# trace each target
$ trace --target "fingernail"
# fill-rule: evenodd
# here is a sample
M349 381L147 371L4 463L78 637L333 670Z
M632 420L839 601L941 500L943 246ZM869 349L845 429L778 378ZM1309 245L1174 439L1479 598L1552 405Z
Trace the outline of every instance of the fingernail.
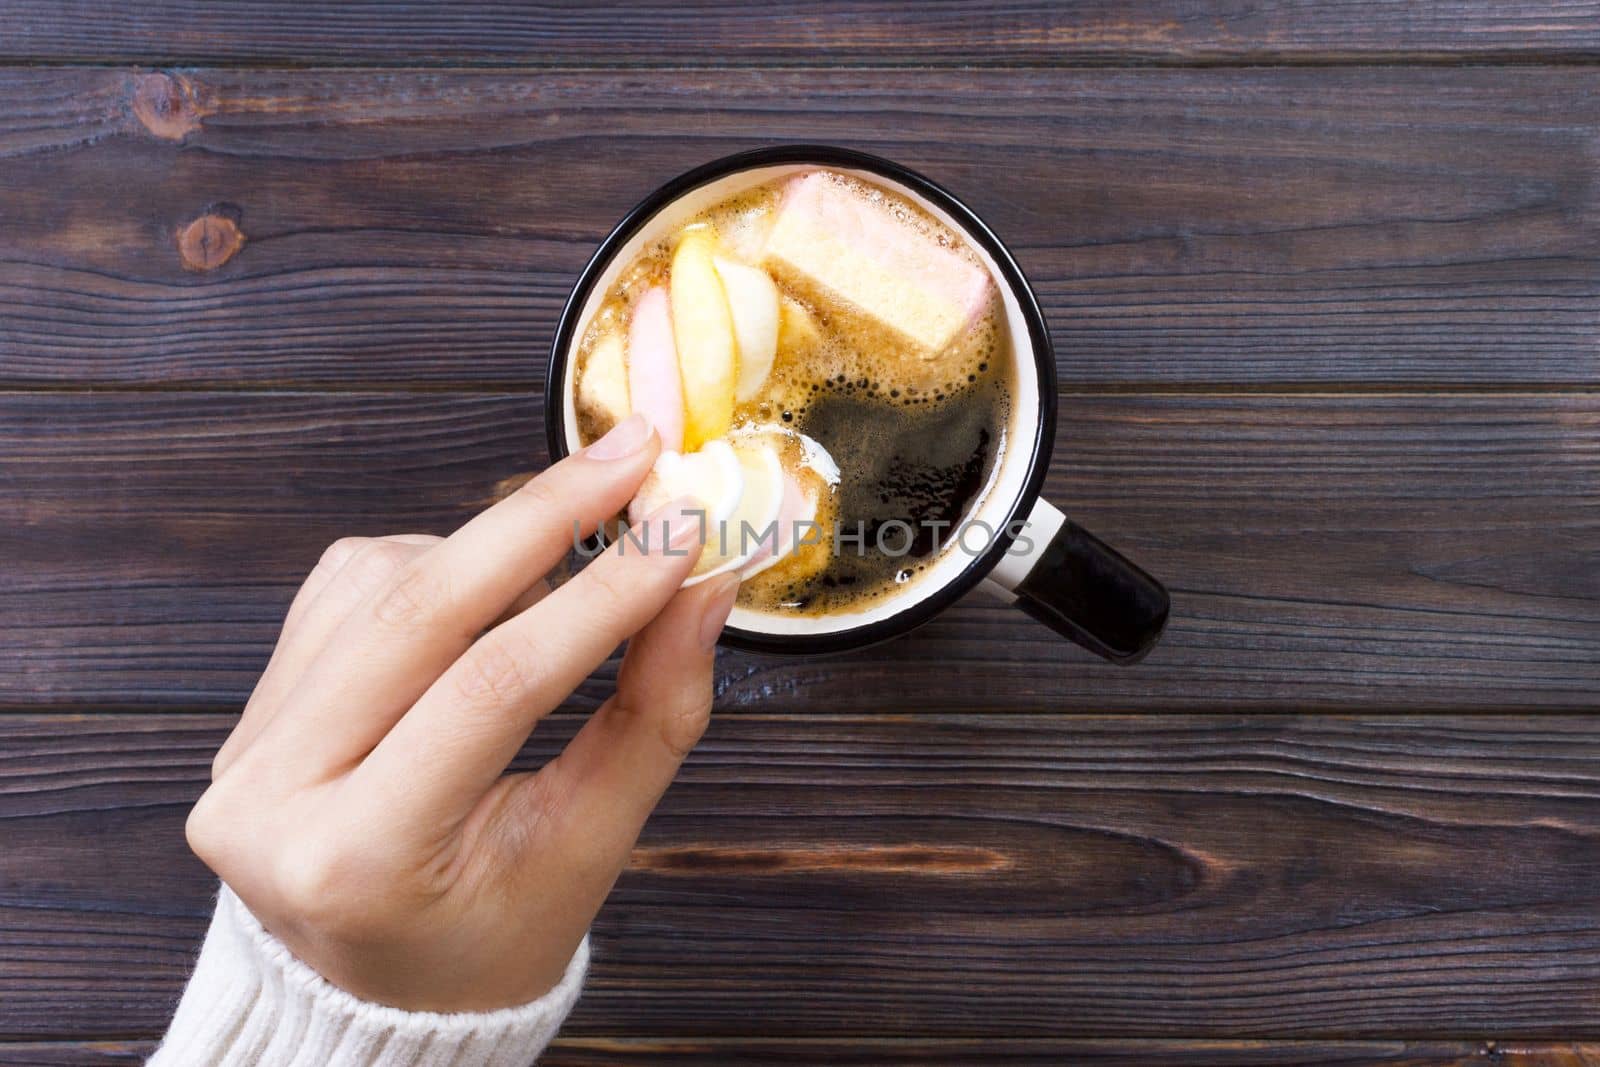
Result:
M585 456L599 460L615 460L634 454L645 445L650 436L652 428L645 416L635 412L585 449Z
M730 573L713 578L707 583L708 591L699 630L699 638L702 649L708 652L713 650L734 605L740 584L739 575Z

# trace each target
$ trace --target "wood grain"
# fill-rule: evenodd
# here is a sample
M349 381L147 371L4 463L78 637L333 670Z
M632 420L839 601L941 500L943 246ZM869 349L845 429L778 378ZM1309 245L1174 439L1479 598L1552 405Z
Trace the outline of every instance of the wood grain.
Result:
M87 1042L65 1041L43 1041L39 1042L0 1042L0 1061L11 1067L91 1067L102 1064L142 1064L155 1049L156 1041L101 1041Z
M975 596L908 639L847 656L805 660L726 655L718 682L725 705L750 710L841 712L1062 709L1595 708L1600 678L1600 397L1066 396L1047 495L1165 579L1175 591L1174 621L1162 647L1135 669L1094 662L1015 610ZM0 705L203 707L240 705L263 665L292 592L325 545L343 535L448 531L542 460L542 407L537 394L12 394L0 406ZM610 690L606 668L575 699L586 708Z
M1600 921L1592 876L1600 857L1600 729L1586 716L1114 716L992 715L971 717L719 717L662 805L596 928L595 962L584 999L564 1032L571 1039L762 1038L1134 1038L1459 1039L1464 1032L1552 1039L1591 1028L1600 987ZM213 882L184 849L181 824L229 723L211 715L0 715L0 1038L146 1038L160 1033L204 925ZM547 759L582 719L559 715L538 730L523 765Z
M1024 1040L996 1038L978 1040L786 1039L775 1040L611 1039L558 1039L538 1061L544 1067L626 1067L631 1064L704 1065L743 1067L772 1064L919 1064L937 1067L991 1064L1046 1067L1130 1064L1139 1067L1253 1067L1267 1064L1288 1067L1517 1067L1585 1067L1600 1055L1600 1045L1517 1042L1323 1041ZM11 1067L75 1067L104 1063L142 1063L155 1042L0 1042L0 1061Z
M1301 0L1259 6L1214 0L1094 0L1066 5L1020 0L971 5L948 1L907 5L880 0L809 0L772 7L713 0L686 5L656 3L508 4L479 0L440 6L418 2L329 7L306 0L150 0L134 5L66 6L43 0L7 0L0 9L9 31L0 41L0 59L147 63L520 64L544 67L579 64L954 63L1177 63L1583 59L1600 54L1600 7L1588 0L1548 3L1457 0L1416 5Z
M1597 1045L1514 1042L1336 1041L1026 1040L988 1038L980 1040L894 1041L847 1039L831 1042L811 1040L757 1041L640 1040L559 1041L539 1062L550 1067L626 1067L631 1064L712 1065L719 1067L752 1067L769 1064L920 1064L932 1067L981 1066L989 1064L1088 1067L1123 1064L1127 1067L1255 1067L1261 1065L1300 1067L1589 1067L1600 1053Z
M0 389L0 594L0 1064L138 1063L163 1028L202 932L214 882L182 845L182 818L267 652L292 589L325 543L343 534L449 529L543 462L538 381L560 303L598 239L645 191L697 162L755 145L804 139L868 148L921 169L969 200L1015 250L1047 308L1066 394L1050 496L1173 585L1177 619L1165 646L1132 671L1091 662L1007 607L967 602L908 640L831 661L721 657L718 720L652 823L598 926L590 988L549 1065L847 1063L1578 1067L1595 1061L1600 977L1600 733L1585 713L1600 699L1600 183L1600 5L1593 0L1372 4L1355 0L930 3L531 5L154 0L131 6L0 1ZM548 759L582 720L569 712L542 726L520 765ZM610 665L578 691L567 712L589 708L610 688Z
M1038 289L1054 331L1062 380L1080 387L1273 385L1596 385L1600 282L1594 146L1600 136L1600 69L1570 67L1497 69L985 70L769 70L516 72L0 69L0 95L17 102L0 121L0 386L523 386L540 378L558 312L580 267L620 215L661 181L724 153L777 141L824 141L875 150L926 172L969 200L1013 248ZM1359 6L1376 23L1409 5Z

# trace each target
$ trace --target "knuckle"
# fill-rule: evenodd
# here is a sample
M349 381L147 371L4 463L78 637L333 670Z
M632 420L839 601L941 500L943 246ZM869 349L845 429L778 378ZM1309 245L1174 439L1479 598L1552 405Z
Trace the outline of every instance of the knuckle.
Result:
M692 751L704 735L710 721L712 706L712 695L707 691L700 697L672 711L663 717L660 724L660 738L663 745L674 759L681 763Z
M342 573L347 563L359 555L368 539L360 537L344 537L325 547L314 567L308 573L301 587L302 592L330 583Z
M539 846L540 837L550 825L564 818L571 805L573 788L572 776L523 773L509 776L511 783L504 802L497 811L494 835L504 847L485 851L490 861L503 866L506 874L512 874L517 864Z
M537 685L537 672L531 648L499 631L493 631L477 641L458 663L457 693L468 706L477 709L492 709L514 707L520 704Z
M547 516L562 510L562 501L554 486L546 475L541 475L531 479L518 488L514 495L521 506L539 515Z
M330 544L323 552L314 570L330 574L338 571L353 558L369 543L369 539L362 537L344 537Z
M371 591L396 578L406 565L414 560L417 554L404 544L378 540L368 542L348 559L340 574L341 579L349 583L359 590Z
M185 838L192 852L214 871L218 871L220 864L224 861L225 829L228 824L225 794L214 785L204 791L189 812L185 824Z
M234 756L229 743L225 742L219 749L212 759L210 770L210 777L213 782L220 778L233 761ZM193 818L192 810L189 818Z
M412 560L393 573L385 589L378 595L374 608L374 613L379 622L398 628L423 628L440 617L447 602L447 592L439 575L420 561Z
M606 565L609 561L602 558L593 563L584 572L590 587L584 590L586 607L590 616L606 622L618 621L625 613L627 605L637 598L637 593L627 587L625 576L617 573L617 569Z

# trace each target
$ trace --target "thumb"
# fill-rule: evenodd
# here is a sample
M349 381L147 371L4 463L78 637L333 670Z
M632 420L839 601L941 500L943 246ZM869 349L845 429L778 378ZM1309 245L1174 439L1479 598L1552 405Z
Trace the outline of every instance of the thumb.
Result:
M710 721L715 642L732 608L740 581L731 573L678 593L654 620L631 639L620 670L616 690L572 740L551 769L568 780L552 784L568 799L569 826L595 843L600 836L608 848L615 848L619 868L648 816Z

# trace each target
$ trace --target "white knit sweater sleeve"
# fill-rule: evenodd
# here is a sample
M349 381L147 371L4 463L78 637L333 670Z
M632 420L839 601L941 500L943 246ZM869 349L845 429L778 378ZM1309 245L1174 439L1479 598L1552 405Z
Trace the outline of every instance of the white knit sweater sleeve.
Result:
M530 1004L493 1012L449 1014L404 1011L362 1001L326 981L265 930L225 885L198 960L165 1038L147 1067L527 1067L544 1050L578 999L589 957L588 938L581 944L559 985Z

